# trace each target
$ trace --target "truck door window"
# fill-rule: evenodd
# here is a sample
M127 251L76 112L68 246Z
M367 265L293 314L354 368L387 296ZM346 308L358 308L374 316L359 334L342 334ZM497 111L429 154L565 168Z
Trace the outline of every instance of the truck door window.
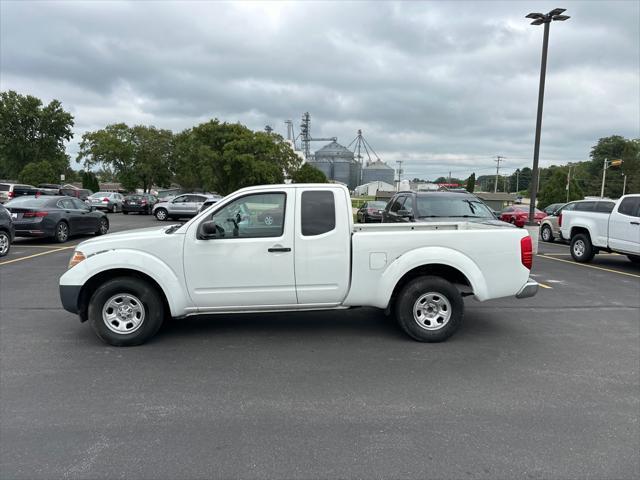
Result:
M640 216L640 197L628 197L623 200L620 204L618 209L618 213L630 216L634 216L636 217Z
M335 213L335 203L333 191L304 191L301 197L301 231L303 236L314 236L329 232L334 229L336 224Z
M215 212L210 219L216 223L218 232L216 238L251 238L278 237L282 236L284 229L285 207L286 197L284 193L261 193L246 196L239 198Z
M404 202L405 196L398 196L392 204L390 208L390 213L395 213L402 208L402 203Z

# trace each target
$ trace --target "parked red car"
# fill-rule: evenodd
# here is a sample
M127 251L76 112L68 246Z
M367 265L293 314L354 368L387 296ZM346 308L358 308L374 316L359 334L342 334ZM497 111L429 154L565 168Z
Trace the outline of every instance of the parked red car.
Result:
M524 227L528 220L529 212L529 206L525 205L516 205L505 208L500 215L500 220L510 223L518 227ZM544 212L536 208L535 211L535 221L539 226L541 222L547 215Z

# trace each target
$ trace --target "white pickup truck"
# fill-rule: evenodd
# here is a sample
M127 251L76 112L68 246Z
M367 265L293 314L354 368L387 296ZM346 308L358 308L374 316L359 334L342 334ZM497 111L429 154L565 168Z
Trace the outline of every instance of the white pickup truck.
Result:
M463 314L463 295L474 295L480 301L508 296L527 297L535 295L538 284L529 278L532 259L531 238L521 229L462 221L421 224L375 224L354 226L349 191L343 186L327 184L293 184L245 188L227 196L183 225L164 226L112 234L78 244L65 274L60 278L60 295L64 308L90 322L97 335L112 346L139 345L154 335L165 318L218 313L324 310L368 306L394 312L404 332L419 341L443 341L459 327Z
M640 194L622 196L613 206L611 200L607 201L592 200L576 202L573 209L563 209L558 219L562 237L570 240L570 251L574 260L578 262L590 262L596 254L602 250L627 255L630 260L635 263L640 263Z

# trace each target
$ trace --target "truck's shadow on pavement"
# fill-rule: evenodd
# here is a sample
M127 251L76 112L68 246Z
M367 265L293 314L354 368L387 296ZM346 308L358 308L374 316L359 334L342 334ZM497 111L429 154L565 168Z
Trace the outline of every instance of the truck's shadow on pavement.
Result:
M417 343L404 334L392 316L385 316L382 310L371 308L358 308L353 310L304 312L194 316L165 322L159 336L160 341L167 342L199 336L222 335L228 338L267 337L272 336L293 341L304 341L305 338L321 336L326 339L351 337L385 339L392 341L405 341ZM493 320L488 312L466 312L462 327L447 342L472 340L478 337L493 337L508 334L509 327L505 323Z

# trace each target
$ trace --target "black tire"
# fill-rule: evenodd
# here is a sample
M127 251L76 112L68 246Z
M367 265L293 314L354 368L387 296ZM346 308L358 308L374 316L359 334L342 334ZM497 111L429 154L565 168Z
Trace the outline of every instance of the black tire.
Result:
M154 214L157 220L161 221L165 221L169 218L167 210L163 208L158 208L155 212Z
M543 225L541 229L540 233L542 240L549 243L553 243L554 242L554 238L553 233L551 227L547 225Z
M584 263L589 262L593 259L595 252L589 236L590 235L581 233L573 236L570 243L570 250L572 258L577 262Z
M11 238L8 232L4 231L5 230L0 230L0 257L4 257L5 256L9 253L11 246Z
M106 282L96 289L89 302L88 309L88 319L95 333L105 342L114 346L134 346L144 343L156 334L162 325L164 318L164 307L161 295L152 285L142 279L127 277L117 277ZM134 325L128 320L114 319L111 327L107 326L107 320L103 319L103 310L108 311L107 301L113 304L110 300L116 301L122 296L133 296L144 313L139 326L130 328L131 332L127 334L127 325ZM122 329L121 333L114 331L118 326Z
M453 284L442 278L434 276L423 276L414 279L404 286L396 300L395 309L396 318L403 331L415 340L422 342L440 342L445 340L458 330L462 322L464 310L464 304L461 294ZM432 314L430 309L433 305L442 305L442 310L437 310ZM415 308L422 314L422 322L414 313ZM424 298L424 303L417 303ZM449 316L445 319L447 311ZM424 305L424 310L419 306Z
M100 236L108 233L109 227L109 223L106 217L103 217L99 219L98 225L98 229L95 233L96 236Z
M627 255L628 259L633 263L638 264L640 264L640 256L634 255Z
M68 223L65 221L59 221L56 225L54 232L54 240L58 243L64 243L69 239L70 235L70 231Z
M124 210L121 212L125 215L126 215L130 212Z

